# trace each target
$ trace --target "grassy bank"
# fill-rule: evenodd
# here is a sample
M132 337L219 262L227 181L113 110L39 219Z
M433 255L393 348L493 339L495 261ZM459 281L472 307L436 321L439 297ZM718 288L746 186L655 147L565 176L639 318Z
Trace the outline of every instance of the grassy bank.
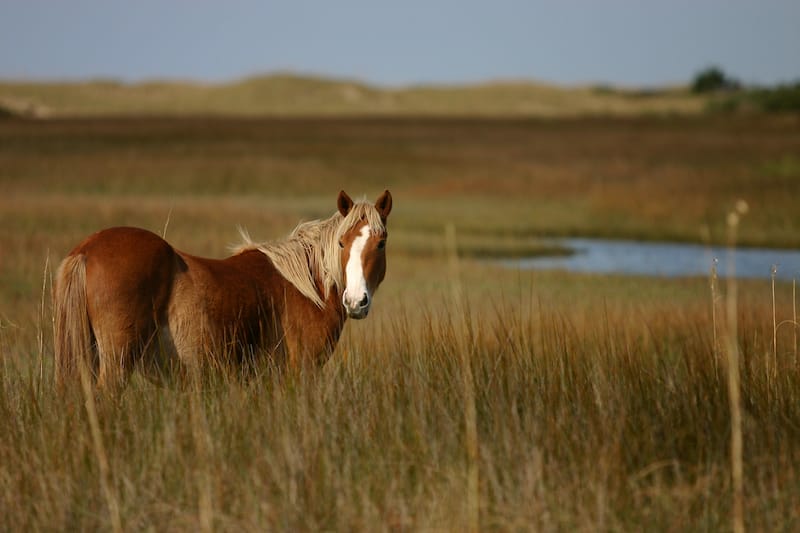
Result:
M171 81L157 81L129 84L108 80L68 82L24 82L0 81L0 107L17 114L41 117L68 116L168 115L179 116L201 115L276 116L345 116L360 115L383 116L481 116L556 117L597 115L630 116L645 114L697 114L703 111L708 100L706 96L692 94L685 87L648 91L617 90L612 88L564 87L525 81L502 81L472 85L392 87L379 87L352 80L340 80L277 74L218 84Z

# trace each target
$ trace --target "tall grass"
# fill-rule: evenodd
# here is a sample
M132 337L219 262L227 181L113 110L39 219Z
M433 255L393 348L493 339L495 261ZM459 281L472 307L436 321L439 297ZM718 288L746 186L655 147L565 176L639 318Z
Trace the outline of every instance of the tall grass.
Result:
M734 508L727 353L729 342L737 348L741 413L742 516L748 530L800 529L800 384L795 286L751 281L737 283L736 335L730 335L726 285L712 277L711 291L702 279L669 280L511 272L468 260L448 269L440 229L450 219L459 230L459 253L515 236L584 234L693 240L704 222L713 241L725 240L723 204L743 194L752 207L738 241L789 246L797 243L796 168L772 168L800 146L794 121L778 117L740 119L527 121L473 120L210 120L4 121L0 127L0 363L0 530L259 530L467 530L477 521L480 530L728 530ZM49 267L83 236L104 226L130 224L164 232L177 247L196 254L220 257L242 224L258 238L281 237L300 220L328 216L339 187L357 194L388 186L398 200L391 224L389 271L369 320L349 324L333 358L322 371L286 376L266 365L247 380L221 372L198 376L173 387L157 387L137 376L119 398L97 398L93 406L79 384L62 397L53 393Z
M470 524L470 500L464 497L474 459L478 470L477 497L481 529L653 530L727 529L731 511L730 417L726 379L716 372L712 321L707 307L635 310L613 303L570 310L548 306L522 292L517 299L464 299L465 304L400 305L368 326L347 334L334 359L321 371L290 376L266 370L248 382L219 375L176 388L159 388L137 378L118 399L99 399L95 420L107 457L107 473L95 450L94 423L79 389L62 399L51 393L50 344L37 354L36 338L15 338L3 329L3 348L14 345L19 358L5 358L0 371L0 414L5 423L0 442L0 530L112 529L116 519L105 490L117 496L121 529L312 530L466 529ZM791 530L800 526L798 470L800 466L800 373L789 356L779 358L778 380L766 377L772 353L770 305L751 302L739 309L737 344L740 353L745 525L756 529ZM472 394L478 457L463 453L471 431L464 412ZM471 393L464 386L464 364L475 383ZM463 350L465 326L471 330L469 350ZM45 360L45 378L38 373L39 357ZM781 348L789 355L793 348L782 340Z

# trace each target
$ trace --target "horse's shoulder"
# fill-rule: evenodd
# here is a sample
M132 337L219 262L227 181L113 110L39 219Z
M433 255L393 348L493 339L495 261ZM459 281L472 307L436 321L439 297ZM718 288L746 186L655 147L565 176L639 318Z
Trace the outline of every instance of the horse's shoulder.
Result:
M250 286L276 282L276 277L280 277L277 270L267 256L258 250L247 250L223 259L208 258L196 256L182 252L177 252L184 263L186 274L196 282L223 284L230 290L235 291L240 286Z

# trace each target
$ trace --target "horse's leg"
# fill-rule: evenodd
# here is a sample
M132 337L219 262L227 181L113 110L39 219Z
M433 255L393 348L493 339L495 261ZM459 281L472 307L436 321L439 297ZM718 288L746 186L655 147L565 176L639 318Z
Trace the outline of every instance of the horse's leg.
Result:
M292 331L288 331L284 343L286 355L286 359L287 367L292 371L299 371L303 365L304 358L302 347L299 341L299 336Z
M155 332L155 323L147 311L130 304L125 307L124 302L106 302L105 307L95 310L93 319L99 362L97 385L98 389L113 392L121 390L125 387L138 361L142 358L142 354Z
M121 391L127 383L133 370L135 358L139 350L139 341L122 331L114 334L99 336L97 340L99 360L99 369L97 383L97 388L101 391L107 392L112 394Z
M329 344L318 330L321 329L311 327L305 330L300 327L288 327L285 331L285 349L287 366L291 371L312 370L321 367L329 358L331 351Z
M344 319L339 309L341 305L336 295L331 294L327 308L321 311L305 300L294 302L294 307L287 310L282 318L282 323L285 339L288 367L294 369L317 369L323 366L329 359L337 343L344 324Z
M189 299L189 305L182 305L175 303L171 304L168 320L168 332L167 336L181 366L188 371L193 372L199 369L201 365L208 363L203 359L211 355L210 336L204 312Z
M141 354L135 362L135 366L147 380L157 385L172 385L176 377L179 364L176 348L169 328L165 318L162 324L155 322L155 330L141 350Z

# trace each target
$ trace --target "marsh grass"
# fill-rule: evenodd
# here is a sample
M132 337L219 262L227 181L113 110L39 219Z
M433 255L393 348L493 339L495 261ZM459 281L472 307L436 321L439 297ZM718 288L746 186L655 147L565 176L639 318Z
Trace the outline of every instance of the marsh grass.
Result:
M472 395L477 446L478 508L481 529L614 530L725 529L730 522L730 422L726 381L716 370L712 320L705 305L656 310L598 301L580 309L543 305L520 289L487 305L467 295L463 306L447 303L397 308L377 316L373 325L349 329L334 359L320 372L288 375L266 368L253 379L212 373L178 387L157 387L138 377L118 398L98 398L96 422L109 467L104 474L85 397L77 386L63 398L52 393L49 343L41 354L35 335L1 333L6 356L0 369L0 406L5 430L0 438L0 527L7 530L114 529L102 481L107 476L123 529L292 530L466 529L471 521L465 491L471 475L465 407ZM757 529L790 530L800 526L798 476L800 461L800 374L791 357L790 335L781 338L777 380L767 374L772 354L771 305L767 294L763 303L745 300L738 314L742 403L746 524ZM465 363L474 383L471 394L464 386Z
M793 204L799 167L773 165L800 151L800 130L792 117L757 116L695 119L659 118L549 120L376 118L370 119L238 119L224 118L0 121L0 222L12 232L68 222L82 225L73 239L107 223L142 223L153 215L152 227L159 233L171 207L176 223L213 217L213 222L247 225L251 231L263 227L267 237L280 236L298 221L330 215L330 199L341 187L358 195L391 188L399 202L391 230L409 235L409 248L430 249L418 236L437 235L449 219L458 227L461 240L485 251L487 238L510 241L542 236L586 236L697 241L704 225L712 242L725 243L725 207L739 197L747 198L753 210L739 237L740 244L790 247L800 244L798 211Z
M453 297L444 226L450 220L459 233L455 248L481 248L501 237L584 234L692 239L706 223L712 240L724 240L726 198L744 194L752 207L738 241L790 246L798 242L794 168L772 174L768 165L799 147L796 123L786 118L750 118L746 120L430 121L409 120L329 121L142 120L7 122L0 124L0 503L0 531L111 530L117 518L122 530L318 531L467 530L476 509L465 496L477 466L477 518L481 530L728 530L732 516L731 420L726 371L727 287L717 280L637 278L503 270L461 258L457 266L464 299ZM221 257L241 224L258 240L283 236L300 220L330 215L339 187L358 195L388 186L397 199L390 230L388 274L367 321L348 323L335 355L321 371L288 375L263 363L246 379L221 367L190 375L173 386L157 387L137 374L120 396L96 398L94 424L79 383L60 397L53 390L49 271L83 236L103 227L128 223L150 229L191 254ZM765 280L738 282L735 343L739 354L744 524L751 530L787 531L800 529L800 369L797 364L797 310L794 285ZM467 423L474 404L474 440ZM466 453L469 441L477 442L477 454Z

